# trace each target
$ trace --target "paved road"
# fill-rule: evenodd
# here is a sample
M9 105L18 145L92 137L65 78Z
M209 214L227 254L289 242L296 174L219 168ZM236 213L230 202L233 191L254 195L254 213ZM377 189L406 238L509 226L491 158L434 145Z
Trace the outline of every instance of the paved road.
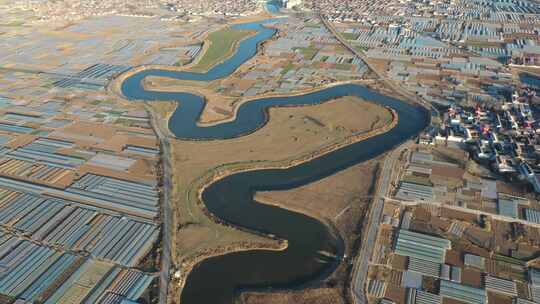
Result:
M158 117L148 105L147 109L150 113L154 129L160 141L161 151L161 159L163 163L163 182L162 189L163 189L161 214L162 222L162 236L161 245L162 249L161 264L159 276L159 304L166 304L168 297L168 290L170 282L171 262L171 240L172 218L172 214L170 196L171 184L171 166L170 161L171 157L169 140L167 131L163 129L163 124L158 121Z
M362 241L362 246L355 262L355 267L353 270L353 279L351 290L354 302L358 304L363 304L367 302L364 289L366 282L369 261L372 257L384 203L384 199L389 189L389 185L392 177L393 169L399 156L405 147L401 147L394 150L386 157L380 176L368 218L368 223L366 226L367 231L362 231L365 237Z

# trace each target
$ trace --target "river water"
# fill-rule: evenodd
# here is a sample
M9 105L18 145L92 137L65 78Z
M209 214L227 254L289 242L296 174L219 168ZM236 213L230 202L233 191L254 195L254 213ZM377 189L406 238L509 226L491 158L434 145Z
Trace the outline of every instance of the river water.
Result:
M263 25L274 21L270 20L264 22L235 25L236 28L257 30L257 34L241 42L236 53L230 58L205 73L178 72L156 69L143 71L128 78L122 83L122 92L128 99L149 101L170 100L182 101L169 122L169 128L179 139L194 140L229 139L253 132L267 123L267 109L272 106L317 104L342 96L355 96L394 109L399 117L398 125L388 132L342 148L299 165L286 169L257 170L230 175L210 185L203 193L203 200L209 211L224 221L252 230L275 235L280 238L288 240L288 249L279 252L258 250L227 254L205 260L189 274L181 299L183 304L232 304L236 290L248 288L294 288L324 278L336 268L343 255L343 243L340 237L330 233L326 226L314 219L304 215L279 208L260 204L253 200L253 192L261 190L281 190L295 188L326 177L346 168L377 156L419 133L428 123L428 115L423 109L377 93L362 86L353 84L339 85L301 96L263 98L246 103L239 107L236 120L208 127L196 125L205 104L203 97L184 92L157 92L145 90L140 81L149 76L160 76L186 80L209 81L226 77L256 54L258 44L274 35L276 31Z

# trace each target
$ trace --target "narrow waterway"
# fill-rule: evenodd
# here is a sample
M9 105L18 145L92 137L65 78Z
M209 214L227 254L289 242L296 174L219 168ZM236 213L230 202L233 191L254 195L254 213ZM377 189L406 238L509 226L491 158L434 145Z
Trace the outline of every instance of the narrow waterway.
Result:
M210 212L227 222L256 231L273 234L289 241L288 249L279 252L256 250L229 254L205 260L189 274L181 299L183 304L232 304L235 292L241 288L266 287L293 288L326 276L335 269L343 255L343 243L339 236L332 235L325 225L314 219L301 214L258 203L253 200L253 192L260 190L290 189L321 179L343 169L377 156L420 132L428 123L428 115L423 109L377 93L359 85L350 84L337 86L300 96L263 98L243 104L238 110L236 120L209 127L198 126L197 122L205 104L203 97L184 92L158 92L145 90L141 83L146 76L160 76L186 80L207 81L226 77L256 54L258 44L272 37L276 31L264 27L264 22L238 25L234 27L258 30L257 34L241 42L236 53L232 57L203 74L162 70L156 69L143 71L128 78L122 83L122 92L128 99L153 101L166 100L182 101L169 122L169 128L178 138L194 140L227 139L245 135L258 129L266 123L268 106L309 105L321 103L342 96L355 96L394 109L399 116L398 125L388 132L342 148L299 165L286 169L260 170L234 174L212 184L203 192L203 200Z

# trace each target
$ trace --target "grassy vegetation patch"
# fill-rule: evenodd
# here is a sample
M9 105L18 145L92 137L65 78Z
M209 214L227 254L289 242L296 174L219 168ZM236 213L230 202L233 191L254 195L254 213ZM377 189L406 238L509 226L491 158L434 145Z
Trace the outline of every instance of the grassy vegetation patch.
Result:
M505 262L511 264L522 266L526 266L526 262L520 259L519 259L512 257L496 254L494 257L495 260Z
M298 49L302 54L305 60L311 60L315 57L319 50L316 48L312 46L308 47L302 48L298 48Z
M123 126L128 127L132 126L133 122L132 120L121 118L120 118L116 120L115 123Z
M0 71L13 72L25 73L30 74L39 74L43 72L36 70L25 69L21 68L16 68L0 67Z
M175 66L183 66L191 62L191 60L187 59L181 59L174 63Z
M365 52L369 50L369 48L365 47L358 46L354 46L354 50L355 48L356 50L361 52Z
M288 63L283 69L280 73L282 74L280 75L284 75L286 74L290 71L294 69L295 69L295 67L292 63Z
M0 26L7 27L17 27L22 26L26 23L23 21L11 21L13 22L5 23L0 24Z
M359 35L355 33L341 33L341 35L344 39L349 40L355 40L357 39Z
M429 178L418 176L410 175L408 175L404 177L403 181L405 182L417 184L427 186L433 186L433 185L429 179Z
M487 48L492 47L504 47L505 44L503 42L499 42L493 41L494 42L483 41L479 41L469 40L465 42L465 46L476 47L483 47Z
M207 41L210 45L200 60L192 69L195 70L207 70L222 61L231 56L233 53L235 45L242 40L252 34L252 31L244 30L240 30L229 28L228 28L209 34Z
M350 64L342 63L340 64L336 64L335 67L336 69L343 70L350 70L352 69L352 65Z

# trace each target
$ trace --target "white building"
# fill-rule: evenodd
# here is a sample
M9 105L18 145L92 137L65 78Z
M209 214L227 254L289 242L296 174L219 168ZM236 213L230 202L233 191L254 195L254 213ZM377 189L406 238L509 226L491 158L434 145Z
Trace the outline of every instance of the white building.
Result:
M301 6L302 4L302 0L284 0L284 6L289 9L290 9L296 6Z

